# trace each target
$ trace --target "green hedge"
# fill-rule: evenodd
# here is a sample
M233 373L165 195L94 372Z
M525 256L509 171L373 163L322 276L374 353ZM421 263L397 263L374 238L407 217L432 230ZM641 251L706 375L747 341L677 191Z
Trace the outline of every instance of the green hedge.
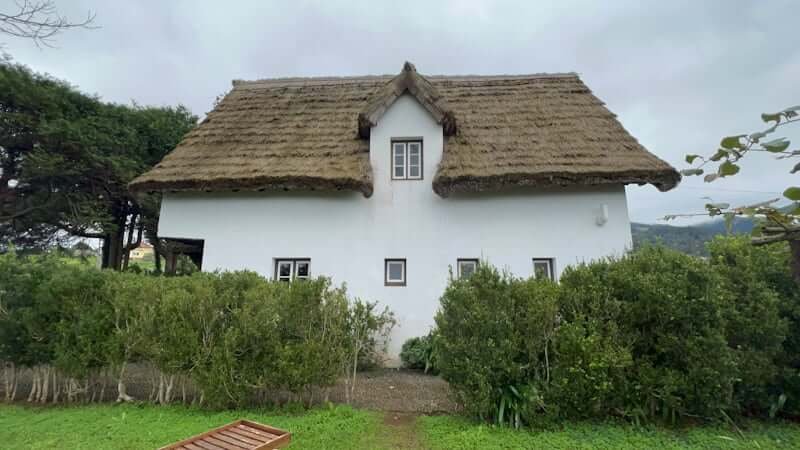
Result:
M788 270L788 253L783 246L751 247L745 238L719 238L709 245L711 259L705 260L660 247L647 247L625 256L566 269L559 284L515 278L484 263L468 280L452 279L442 297L436 320L438 337L435 344L437 366L470 413L496 422L520 425L543 416L574 418L621 416L636 422L650 420L712 419L734 414L765 415L800 413L798 369L800 365L800 296Z
M87 396L88 381L108 372L120 379L120 399L128 399L124 386L126 364L147 361L162 373L156 401L167 404L174 396L174 378L190 379L199 390L205 404L222 407L246 404L261 390L284 390L308 400L314 391L333 385L344 373L354 377L354 362L379 352L394 322L390 311L378 311L375 304L349 300L344 288L334 288L326 278L290 283L273 282L251 272L199 273L183 277L160 277L100 270L51 257L22 257L0 254L0 360L19 368L34 369L34 388L29 398L44 401L63 392L69 399ZM61 381L52 381L55 372Z

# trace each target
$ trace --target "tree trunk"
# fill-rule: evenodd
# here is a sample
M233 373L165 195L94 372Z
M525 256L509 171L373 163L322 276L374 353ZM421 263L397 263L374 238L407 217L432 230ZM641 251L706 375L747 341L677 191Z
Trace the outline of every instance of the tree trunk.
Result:
M126 391L126 386L124 380L124 376L126 367L126 363L122 363L118 377L118 393L117 402L129 402L134 400L134 398L128 395Z
M102 268L109 268L115 270L121 270L124 231L116 231L106 234L103 240L102 255Z
M800 285L800 240L791 240L789 241L791 256L791 269L792 275L796 283Z

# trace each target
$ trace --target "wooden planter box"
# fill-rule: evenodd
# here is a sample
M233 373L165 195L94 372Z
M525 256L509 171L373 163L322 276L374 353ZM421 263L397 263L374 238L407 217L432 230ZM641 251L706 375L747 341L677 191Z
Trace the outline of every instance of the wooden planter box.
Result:
M282 430L246 420L237 420L237 421L161 448L160 450L182 449L191 450L260 450L281 448L289 444L291 440L291 433Z

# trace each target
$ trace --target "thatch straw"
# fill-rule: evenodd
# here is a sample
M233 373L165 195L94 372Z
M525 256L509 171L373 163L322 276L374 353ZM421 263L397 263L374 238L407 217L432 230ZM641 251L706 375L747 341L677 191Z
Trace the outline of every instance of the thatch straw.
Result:
M662 190L672 189L681 178L672 167L645 150L621 125L575 74L508 76L421 77L409 63L398 76L286 79L234 82L234 88L207 117L160 164L131 183L131 189L176 191L290 189L317 190L347 189L361 191L366 197L372 193L368 132L398 96L410 91L442 126L445 134L444 154L432 187L442 197L454 192L496 190L512 186L548 186L650 183Z

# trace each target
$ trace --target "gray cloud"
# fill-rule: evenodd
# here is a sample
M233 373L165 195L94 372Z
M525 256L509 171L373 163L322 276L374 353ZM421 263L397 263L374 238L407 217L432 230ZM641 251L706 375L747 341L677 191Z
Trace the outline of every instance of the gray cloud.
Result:
M153 0L138 2L79 1L59 4L63 13L76 18L95 10L100 30L74 30L60 36L56 49L39 49L25 41L2 38L15 60L68 81L109 101L162 105L182 103L201 115L209 110L215 97L229 89L231 80L283 76L380 74L398 72L404 60L412 60L423 74L483 74L576 71L619 117L627 129L652 151L680 169L685 153L711 153L722 136L762 128L758 114L800 103L800 51L795 42L796 17L800 6L793 0L755 2L743 0L693 1L613 1L493 2L476 0L381 2L302 2L161 2ZM631 219L652 222L668 213L701 211L705 196L739 205L778 195L788 183L800 184L800 178L788 174L788 165L757 154L737 176L708 185L696 178L687 179L676 190L663 194L649 186L628 188ZM800 127L785 133L800 144Z

